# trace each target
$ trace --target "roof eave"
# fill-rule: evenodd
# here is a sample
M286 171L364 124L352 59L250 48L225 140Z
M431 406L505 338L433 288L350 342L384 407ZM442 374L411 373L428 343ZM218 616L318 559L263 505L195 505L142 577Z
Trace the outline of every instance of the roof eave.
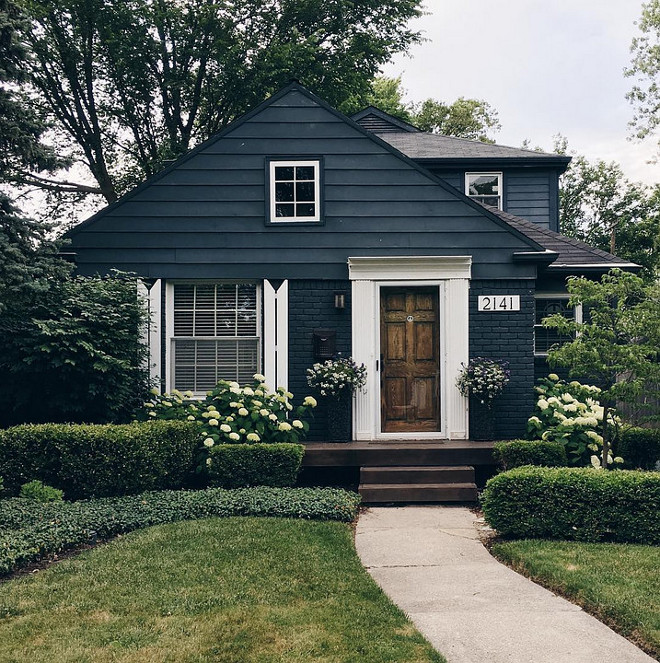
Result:
M606 272L612 269L620 269L628 271L639 272L643 267L635 263L625 262L618 263L610 262L605 263L581 263L583 264L556 263L549 265L548 269L554 272L568 272L577 270L585 272Z
M450 167L459 165L464 166L468 163L477 166L491 167L496 166L500 167L504 166L525 168L546 167L551 167L563 173L569 165L571 157L556 156L542 157L468 157L410 157L415 161L426 167Z
M558 252L547 249L543 251L526 251L514 252L512 257L514 262L530 262L544 265L548 265L555 261L559 256Z

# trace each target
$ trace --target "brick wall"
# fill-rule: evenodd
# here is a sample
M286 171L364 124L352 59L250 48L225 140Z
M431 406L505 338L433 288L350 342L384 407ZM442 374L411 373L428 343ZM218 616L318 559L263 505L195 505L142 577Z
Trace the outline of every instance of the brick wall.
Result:
M469 354L471 358L480 356L506 360L510 363L511 378L503 393L495 402L496 424L496 436L502 439L519 437L525 434L527 420L533 409L533 390L535 369L533 351L534 299L534 282L530 280L472 280L470 290L470 331ZM487 294L520 295L521 310L516 312L498 312L490 313L478 311L478 296Z
M307 386L306 371L315 361L313 354L313 330L317 328L336 329L337 351L346 357L351 355L351 285L349 281L337 280L289 280L289 389L294 395L294 403L299 403L306 394L318 395ZM315 410L308 439L314 441L323 440L326 427L327 415L320 398L319 405ZM346 293L346 307L342 310L334 309L334 294L337 290Z

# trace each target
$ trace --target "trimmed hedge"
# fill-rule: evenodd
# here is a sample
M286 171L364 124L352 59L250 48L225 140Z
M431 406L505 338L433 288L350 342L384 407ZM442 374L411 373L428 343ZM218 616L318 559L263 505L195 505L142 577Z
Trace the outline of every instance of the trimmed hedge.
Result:
M660 429L651 429L635 427L631 427L621 431L616 448L616 453L624 459L625 467L633 469L638 468L648 470L653 470L660 461Z
M512 440L495 442L493 456L501 469L507 470L526 465L530 465L554 467L559 467L568 465L566 449L563 443L557 441L529 440Z
M86 425L54 424L22 425L0 431L0 473L10 494L16 494L22 484L37 479L49 485L63 490L67 499L125 495L147 490L181 488L188 485L194 473L200 442L199 431L195 425L176 421L160 421L118 425Z
M119 498L109 498L86 501L39 504L31 500L17 498L0 501L0 576L9 573L28 564L68 549L138 529L158 524L211 517L248 516L286 517L351 522L357 515L360 499L358 494L336 489L304 488L275 488L261 487L227 491L216 488L197 491L163 491Z
M660 544L660 473L652 472L596 470L592 468L547 468L526 466L505 472L490 479L482 496L483 511L487 522L503 536L517 538L554 538L596 542L604 540L609 541L654 544Z
M210 486L226 488L239 488L259 485L277 487L293 486L299 473L304 453L304 445L285 443L257 443L253 444L223 444L212 447L209 451L210 463L207 468Z

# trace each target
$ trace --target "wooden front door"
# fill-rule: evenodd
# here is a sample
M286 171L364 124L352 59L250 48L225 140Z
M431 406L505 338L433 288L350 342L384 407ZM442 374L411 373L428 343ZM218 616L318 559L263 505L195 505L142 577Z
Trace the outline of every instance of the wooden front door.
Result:
M438 287L412 287L382 287L380 302L381 332L381 432L440 432L440 381Z

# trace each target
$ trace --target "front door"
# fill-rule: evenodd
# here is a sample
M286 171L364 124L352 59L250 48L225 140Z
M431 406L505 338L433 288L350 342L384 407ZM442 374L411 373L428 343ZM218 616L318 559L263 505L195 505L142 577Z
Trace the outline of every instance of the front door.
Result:
M389 433L440 432L440 381L438 287L381 287L380 304L381 331L380 335L381 371L381 432Z

